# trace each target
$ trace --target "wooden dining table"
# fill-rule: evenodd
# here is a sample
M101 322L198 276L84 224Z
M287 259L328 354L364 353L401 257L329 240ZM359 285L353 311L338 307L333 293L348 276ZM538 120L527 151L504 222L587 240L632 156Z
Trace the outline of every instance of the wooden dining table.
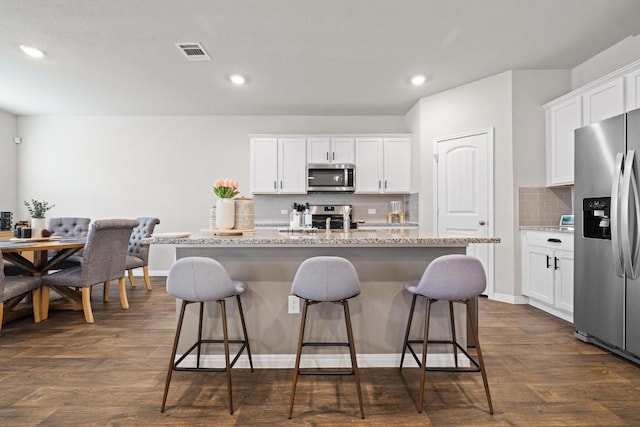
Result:
M11 262L35 277L39 277L46 274L50 270L54 269L64 260L84 247L86 243L86 237L62 238L53 237L49 239L10 239L0 240L0 249L3 259ZM56 254L49 259L48 252L56 250Z

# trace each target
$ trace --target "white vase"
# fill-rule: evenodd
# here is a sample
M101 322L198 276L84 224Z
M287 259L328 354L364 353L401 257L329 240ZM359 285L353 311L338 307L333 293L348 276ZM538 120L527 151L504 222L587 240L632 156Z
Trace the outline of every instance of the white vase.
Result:
M235 207L235 203L233 199L223 198L219 198L216 203L216 228L221 230L230 229L234 228Z
M31 220L32 238L42 238L42 232L46 227L46 219L44 218L32 218Z

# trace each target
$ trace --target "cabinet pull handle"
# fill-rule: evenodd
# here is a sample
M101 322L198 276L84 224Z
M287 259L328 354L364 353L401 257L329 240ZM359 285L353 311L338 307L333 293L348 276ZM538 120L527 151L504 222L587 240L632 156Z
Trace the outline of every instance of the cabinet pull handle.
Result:
M546 258L546 268L550 268L551 264L550 266L550 256L547 255Z
M328 162L329 158L329 152L326 152L326 159Z
M380 179L379 181L379 186L378 186L380 190L382 188L381 181Z
M554 257L554 270L558 270L559 269L559 265L558 263L559 259L558 257Z
M561 243L563 242L559 239L555 238L550 238L546 241L553 243Z
M384 188L387 189L387 181L385 178L384 184Z
M273 182L273 186L274 190L277 190L277 183L275 179Z
M284 188L283 187L283 183L281 179L280 184L280 189Z
M332 160L335 160L335 152L332 152Z

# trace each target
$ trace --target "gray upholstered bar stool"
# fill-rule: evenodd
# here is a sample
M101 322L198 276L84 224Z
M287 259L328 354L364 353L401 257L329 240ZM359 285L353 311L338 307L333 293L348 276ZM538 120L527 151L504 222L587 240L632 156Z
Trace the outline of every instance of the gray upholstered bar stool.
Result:
M244 282L232 280L223 266L217 261L209 258L199 257L190 257L181 259L174 263L169 272L166 283L167 292L171 295L182 300L181 308L165 385L161 411L164 412L170 382L173 371L187 371L226 372L229 407L230 414L233 414L232 385L231 380L231 369L239 358L242 352L246 349L252 373L253 367L250 348L240 296L246 289L248 285ZM193 303L200 303L199 312L198 337L196 342L191 346L176 361L176 353L187 305ZM220 306L222 321L223 339L202 339L202 332L204 303L216 301ZM244 339L230 340L228 335L225 299L235 296L241 320ZM208 368L200 367L200 357L203 344L213 344L224 344L225 362L225 368ZM183 367L179 364L195 350L197 351L196 367ZM240 348L231 362L229 353L229 344L241 344Z
M290 293L304 299L295 365L290 402L289 420L292 416L298 375L354 375L355 379L360 408L361 416L364 420L364 413L361 389L349 309L347 300L360 294L360 284L358 275L353 265L347 260L343 258L330 256L319 256L304 260L297 270ZM304 337L308 307L321 302L331 302L343 306L345 319L348 342L304 342ZM352 367L345 369L332 369L300 370L301 349L306 346L345 346L349 348Z
M486 286L486 275L481 263L477 258L464 255L446 255L437 258L429 264L420 280L407 282L404 288L413 295L403 346L400 366L401 370L407 347L421 369L420 394L418 412L422 412L426 371L469 372L481 372L489 408L489 413L494 414L478 335L477 325L472 315L472 305L476 297L482 293ZM449 306L452 340L429 340L429 323L432 304L439 300L448 301ZM456 340L453 306L453 302L463 303L466 307L466 315L476 344L477 360L468 353ZM428 344L449 344L453 346L455 367L426 367L426 360ZM424 338L420 340L409 340L410 330L416 302L418 296L426 298L426 308L424 328ZM458 349L468 358L473 367L458 367ZM423 344L421 361L410 344Z

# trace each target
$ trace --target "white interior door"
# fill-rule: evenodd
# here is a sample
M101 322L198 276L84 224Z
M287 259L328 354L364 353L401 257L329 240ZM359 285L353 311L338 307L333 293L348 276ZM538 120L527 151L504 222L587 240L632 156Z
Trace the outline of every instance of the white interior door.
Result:
M474 236L487 237L493 235L493 129L488 129L434 140L435 216L437 236ZM484 292L491 297L493 293L493 244L471 244L466 252L480 259L487 274L487 288Z

